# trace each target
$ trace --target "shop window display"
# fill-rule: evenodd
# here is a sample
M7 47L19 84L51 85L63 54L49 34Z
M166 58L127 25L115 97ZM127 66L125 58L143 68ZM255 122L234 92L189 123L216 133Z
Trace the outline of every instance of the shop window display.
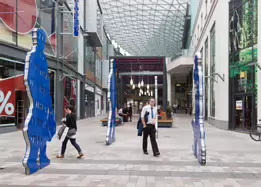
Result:
M65 109L67 105L72 105L74 107L75 113L77 108L76 105L77 99L76 94L77 96L76 80L74 79L68 78L70 77L65 77L64 80L64 109ZM66 116L66 112L64 110L64 116Z
M29 105L29 99L27 98L26 89L24 85L24 63L17 61L13 59L9 59L4 57L0 57L0 126L12 126L16 125L18 128L22 128L28 111ZM54 107L54 83L55 71L49 71L52 101Z
M232 0L230 3L230 13L229 18L230 28L229 32L230 40L229 52L230 86L231 84L230 93L230 128L235 129L249 130L251 126L256 124L256 110L257 78L256 74L257 70L255 66L250 65L257 62L257 6L258 0Z

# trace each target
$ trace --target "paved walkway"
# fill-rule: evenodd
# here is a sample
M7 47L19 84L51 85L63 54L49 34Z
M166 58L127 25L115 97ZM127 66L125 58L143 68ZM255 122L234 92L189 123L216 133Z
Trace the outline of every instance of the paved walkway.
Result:
M48 146L48 153L52 162L50 166L31 176L25 176L21 161L23 157L25 146L21 132L15 132L0 135L0 158L5 169L0 170L0 186L3 187L11 186L16 187L27 186L31 187L44 186L57 186L61 187L70 186L107 187L199 187L261 187L261 143L257 143L251 140L248 135L229 131L225 131L217 129L210 125L206 125L207 151L207 165L203 167L199 166L198 162L192 155L192 129L190 124L191 118L181 114L176 117L174 127L160 129L158 142L161 153L159 158L153 157L149 147L149 155L143 155L141 148L141 137L137 137L136 122L130 123L117 127L117 140L112 146L104 146L105 134L106 128L100 126L99 118L86 119L78 122L79 133L77 139L85 154L85 158L81 160L76 160L77 153L69 143L65 159L61 160L54 158L60 152L60 143L56 138Z

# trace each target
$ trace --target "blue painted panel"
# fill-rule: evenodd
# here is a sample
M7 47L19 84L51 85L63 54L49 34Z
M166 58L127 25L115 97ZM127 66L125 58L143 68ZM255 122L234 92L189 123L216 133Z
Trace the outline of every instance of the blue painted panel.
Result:
M24 137L26 145L26 149L25 154L23 161L23 165L25 168L25 174L29 175L36 172L40 169L45 167L49 165L50 161L46 155L47 141L51 141L56 131L56 125L54 111L52 105L52 99L50 93L50 80L48 70L48 63L45 56L44 51L45 46L46 42L46 34L44 30L40 29L34 29L32 33L33 46L31 51L27 53L25 61L24 80L30 104L29 110L25 122L23 132ZM39 159L39 165L37 160Z
M205 165L206 163L206 148L205 139L204 118L204 108L205 104L204 95L205 91L204 84L204 75L203 75L201 59L200 54L196 54L194 62L195 63L194 70L194 74L195 102L195 119L192 120L192 125L194 134L193 151L194 156L198 159L198 161L201 165Z
M74 15L74 36L77 37L79 36L79 0L75 0Z

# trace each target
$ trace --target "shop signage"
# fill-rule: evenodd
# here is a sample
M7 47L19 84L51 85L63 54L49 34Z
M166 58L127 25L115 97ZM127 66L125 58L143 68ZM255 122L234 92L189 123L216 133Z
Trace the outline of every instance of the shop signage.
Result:
M3 78L0 82L0 116L2 116L15 117L16 99L16 91L21 91L25 92L26 90L25 86L24 85L24 76L22 75L18 75L16 76L4 79Z
M91 92L94 92L94 87L91 86L87 84L85 84L85 90L87 90Z
M102 95L102 92L100 88L96 87L96 93L100 95Z
M242 100L237 100L236 103L236 110L242 110Z
M74 15L74 22L73 27L74 25L74 36L77 37L79 36L79 0L75 0Z
M9 91L0 90L0 116L10 116L15 117L14 110L15 112L15 105L14 107L15 100L15 96L12 92L8 90Z

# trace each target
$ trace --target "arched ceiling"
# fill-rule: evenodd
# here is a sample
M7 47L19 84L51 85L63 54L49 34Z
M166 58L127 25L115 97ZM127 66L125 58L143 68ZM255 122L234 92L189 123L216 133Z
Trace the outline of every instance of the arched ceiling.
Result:
M106 32L109 34L110 38L116 42L123 49L132 55L143 56L165 56L172 57L181 51L184 26L187 4L187 0L100 0L104 15L104 23Z

